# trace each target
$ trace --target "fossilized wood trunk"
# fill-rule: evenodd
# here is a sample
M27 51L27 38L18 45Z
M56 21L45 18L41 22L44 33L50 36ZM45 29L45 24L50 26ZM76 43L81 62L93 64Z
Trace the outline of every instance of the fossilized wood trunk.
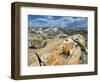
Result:
M65 64L63 60L60 58L59 53L58 51L52 51L50 54L49 58L48 56L46 60L44 60L45 65L61 65Z
M32 53L35 55L33 56L30 55L29 58L29 65L34 66L36 66L36 63L39 67L40 66L39 63L41 63L41 65L46 66L62 65L64 65L79 64L80 62L80 58L82 54L80 53L82 53L82 49L81 47L85 48L85 43L86 45L84 37L82 35L76 34L78 35L74 35L64 39L63 38L61 42L60 40L60 43L55 45L54 47L53 45L53 49L46 49L48 50L42 53L37 52L37 55L39 55L39 59L40 58L42 62L39 62L37 57L35 53Z
M30 53L28 60L29 58L28 63L28 65L31 66L39 66L39 62L37 56L36 57L35 53L31 54Z
M70 44L68 43L64 44L58 45L60 46L54 49L56 50L53 50L46 55L50 54L49 55L45 60L42 61L46 64L44 65L58 65L71 64L78 64L80 59L81 51L79 47L77 47L71 43ZM62 56L63 52L66 58L65 58Z

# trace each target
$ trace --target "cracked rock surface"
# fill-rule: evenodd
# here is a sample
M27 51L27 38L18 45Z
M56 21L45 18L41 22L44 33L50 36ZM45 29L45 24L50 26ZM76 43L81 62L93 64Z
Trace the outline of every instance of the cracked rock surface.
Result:
M29 50L28 65L31 66L48 66L61 65L65 65L80 64L87 64L87 49L86 44L87 44L85 39L83 35L79 34L74 35L65 37L65 35L63 35L64 38L59 37L50 39L40 40L32 40L30 44L31 46L31 48Z

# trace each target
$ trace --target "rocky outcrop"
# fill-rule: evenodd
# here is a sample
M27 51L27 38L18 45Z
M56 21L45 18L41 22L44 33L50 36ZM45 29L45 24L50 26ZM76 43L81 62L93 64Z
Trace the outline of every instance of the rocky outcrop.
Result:
M76 35L70 36L63 38L63 42L62 42L54 47L54 48L49 51L48 51L44 53L40 55L42 56L39 56L39 57L41 61L41 62L39 62L39 60L37 57L38 61L39 63L38 62L38 66L39 64L40 63L40 66L46 66L61 65L65 65L76 64L80 64L87 63L87 57L86 46L85 48L86 44L85 39L82 35L78 34ZM39 41L33 41L32 46L33 44L35 48L39 48L44 46L45 42L41 41L43 42ZM38 56L38 51L37 54Z
M43 60L42 60L45 64L46 65L56 65L71 64L79 64L80 62L81 52L81 48L72 40L71 42L71 39L68 39L66 42L66 40L58 46L54 48L56 49L52 50L50 51L52 52L49 52L43 55L43 59L42 57Z
M47 56L46 60L43 61L45 65L48 65L46 66L51 65L59 65L64 64L64 61L60 59L59 53L56 51L52 51L48 57Z
M33 54L31 54L27 57L29 57L28 60L29 58L28 62L28 65L31 66L39 66L39 62L37 57L34 52Z
M47 43L45 40L31 40L30 43L30 48L38 49L41 48L45 47Z
M60 35L56 35L56 37L62 38L66 38L70 37L66 34L58 34Z
M80 44L81 45L85 47L86 44L85 39L82 35L78 34L71 36L71 39L75 41L75 42Z

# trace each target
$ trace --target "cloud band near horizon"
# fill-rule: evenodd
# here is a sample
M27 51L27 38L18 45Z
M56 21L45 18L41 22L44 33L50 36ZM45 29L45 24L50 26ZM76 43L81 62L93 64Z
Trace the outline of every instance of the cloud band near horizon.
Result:
M88 17L76 17L72 16L74 17L68 16L47 16L43 15L45 16L40 15L42 16L38 15L28 15L28 26L39 27L54 27L52 26L57 27L88 27Z

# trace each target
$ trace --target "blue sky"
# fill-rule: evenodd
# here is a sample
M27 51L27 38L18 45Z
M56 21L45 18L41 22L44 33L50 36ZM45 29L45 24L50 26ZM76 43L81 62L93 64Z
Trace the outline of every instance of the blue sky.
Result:
M48 26L52 27L50 26L61 27L87 27L88 25L88 18L86 17L77 17L63 16L44 16L40 15L42 16L36 15L28 15L28 26L42 27L50 27Z

